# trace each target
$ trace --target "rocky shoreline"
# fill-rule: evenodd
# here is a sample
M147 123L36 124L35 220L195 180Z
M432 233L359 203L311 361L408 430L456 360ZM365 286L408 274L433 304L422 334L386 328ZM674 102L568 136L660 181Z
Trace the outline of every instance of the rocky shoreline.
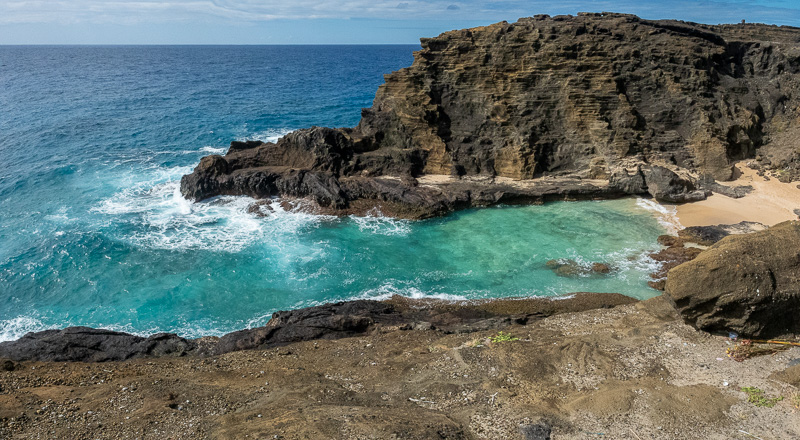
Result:
M562 313L520 321L503 318L467 333L446 331L425 323L412 329L389 328L339 339L307 340L269 348L236 351L210 356L167 356L103 362L72 362L0 361L0 436L7 438L285 438L525 439L656 438L750 438L741 431L763 438L792 438L800 434L800 425L793 406L800 386L800 346L737 362L725 353L737 345L726 336L714 336L686 325L663 296L612 307ZM768 399L780 399L770 407L751 404L744 389L761 389ZM464 309L453 305L451 313L458 316Z
M797 55L800 29L753 24L712 26L673 21L652 21L625 14L584 14L574 16L539 16L477 28L447 32L435 38L425 39L411 66L385 76L371 108L363 109L361 122L354 128L311 128L293 132L274 142L232 142L227 154L206 156L181 182L181 194L197 202L219 195L245 195L257 198L303 198L317 212L342 215L379 211L388 216L415 219L439 216L458 209L502 203L540 203L553 200L595 199L645 194L665 202L690 202L704 199L713 192L741 198L748 189L719 184L735 178L733 163L750 158L763 173L779 173L782 180L791 181L799 157L793 148L798 132L792 127L800 105L800 61Z
M692 258L668 271L665 295L641 302L618 294L580 293L563 298L500 299L462 302L395 297L386 301L353 301L275 313L266 326L231 333L219 338L186 339L163 333L146 338L122 333L77 327L28 334L17 341L0 343L0 435L11 438L51 437L88 438L243 438L247 436L281 438L454 438L586 439L601 435L616 438L748 438L742 431L765 438L789 438L800 434L800 423L794 414L800 404L800 346L766 346L729 339L731 330L744 337L783 337L783 341L800 341L795 315L800 260L777 245L800 240L800 222L786 222L765 230L756 224L688 228L675 237L661 239L667 250L696 249ZM759 389L771 405L753 405L744 390ZM759 257L746 263L747 254Z
M751 223L690 229L659 239L666 248L652 257L665 264L652 283L666 293L644 302L613 293L578 293L562 299L502 299L456 303L395 297L387 301L353 301L275 313L266 326L191 341L169 333L147 337L80 327L32 333L0 346L0 438L402 438L406 439L789 438L800 437L800 352L796 311L800 309L800 222L786 222L766 229ZM557 17L539 16L424 39L412 66L389 75L356 128L297 130L274 143L234 142L225 156L208 156L180 183L183 196L198 200L225 194L302 199L314 211L339 215L379 211L385 215L416 219L440 215L465 207L648 194L660 201L687 202L703 199L711 192L743 198L749 189L718 184L734 177L733 162L753 157L756 167L792 181L800 159L791 153L800 103L800 29L760 25L703 25L607 13ZM736 341L743 338L783 338L781 347ZM553 262L553 269L569 274L569 263Z
M244 350L267 349L304 341L337 339L375 333L405 330L434 330L446 333L468 333L504 327L513 323L522 324L549 316L633 303L638 300L618 294L590 293L579 293L557 298L520 298L462 301L450 301L429 299L417 300L397 296L385 301L355 300L274 313L266 326L232 332L220 337L206 337L190 340L168 333L160 333L145 337L115 331L85 327L74 327L30 333L17 340L0 343L0 357L14 361L97 362L119 361L140 358L177 357L187 356L206 357Z

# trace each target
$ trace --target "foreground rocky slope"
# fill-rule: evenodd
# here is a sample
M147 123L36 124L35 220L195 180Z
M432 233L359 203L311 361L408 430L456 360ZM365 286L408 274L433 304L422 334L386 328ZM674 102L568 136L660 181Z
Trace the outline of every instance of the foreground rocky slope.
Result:
M81 363L0 362L0 438L18 439L47 438L234 439L255 438L312 439L543 439L548 431L553 439L752 439L784 439L800 437L800 421L790 400L800 385L800 357L800 347L738 363L724 355L730 341L698 331L678 320L662 298L610 308L556 315L522 324L510 322L498 328L464 334L430 330L376 332L343 339L307 341L270 349L238 351L208 358L197 357L138 359L125 362ZM770 396L786 397L771 408L753 406L740 387L759 387ZM501 329L519 340L491 342Z
M412 66L389 74L356 128L334 129L316 127L291 133L275 143L234 142L226 156L208 156L180 183L183 195L196 201L222 194L311 198L322 210L335 213L364 212L376 206L391 215L420 219L465 207L501 203L529 203L568 198L593 198L648 193L662 201L681 202L705 198L708 189L726 191L713 180L730 180L733 161L759 156L759 167L788 167L796 159L793 142L800 98L800 29L751 24L711 26L671 21L650 21L624 14L583 14L553 17L541 16L479 28L449 32L424 40ZM760 147L769 144L773 150L759 155Z

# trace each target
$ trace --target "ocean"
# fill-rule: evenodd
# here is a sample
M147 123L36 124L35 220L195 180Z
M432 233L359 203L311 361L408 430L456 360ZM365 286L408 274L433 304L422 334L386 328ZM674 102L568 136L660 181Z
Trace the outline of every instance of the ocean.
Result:
M225 196L196 204L181 198L177 182L207 154L224 154L231 140L275 140L291 130L313 126L354 126L386 74L411 64L415 46L0 46L0 341L15 339L27 332L80 324L144 334L166 331L189 337L216 335L266 323L274 311L355 298L386 298L394 294L455 300L515 296L557 296L573 292L616 292L643 299L658 294L645 284L655 264L646 255L657 248L656 237L671 228L670 212L649 200L631 198L613 201L552 203L541 206L502 206L459 212L444 218L413 222L377 217L337 218L285 211L274 201L275 212L263 218L247 211L253 199ZM615 270L608 276L559 277L546 267L546 261L561 258L610 264Z

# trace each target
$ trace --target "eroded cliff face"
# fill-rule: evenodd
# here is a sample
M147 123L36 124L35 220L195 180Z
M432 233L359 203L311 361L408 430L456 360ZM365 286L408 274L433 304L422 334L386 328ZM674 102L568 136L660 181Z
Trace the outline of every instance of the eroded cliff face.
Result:
M412 66L387 75L370 109L363 109L360 124L352 129L314 128L295 132L274 143L234 143L226 156L208 156L181 184L185 197L201 199L220 194L311 197L320 206L340 213L359 207L386 205L399 216L422 217L464 207L515 200L525 202L546 200L553 190L539 191L537 181L565 188L556 197L607 197L646 192L661 200L680 202L705 198L708 178L725 181L732 177L732 162L755 157L762 144L782 145L782 151L796 149L795 127L800 120L800 29L751 24L711 26L671 21L646 21L630 15L605 13L555 17L539 16L478 28L448 32L423 41ZM451 179L419 185L415 177L446 174ZM495 178L526 182L518 186ZM792 162L796 151L784 155Z

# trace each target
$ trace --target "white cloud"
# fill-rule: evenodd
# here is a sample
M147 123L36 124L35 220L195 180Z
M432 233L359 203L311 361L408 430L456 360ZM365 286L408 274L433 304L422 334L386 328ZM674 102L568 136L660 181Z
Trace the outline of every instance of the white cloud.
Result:
M0 23L101 23L105 24L158 23L173 21L207 22L211 21L258 22L279 19L305 19L314 18L347 19L353 18L406 20L445 19L477 20L489 22L543 13L554 14L584 11L615 11L639 14L649 18L672 18L700 21L709 23L738 21L742 20L800 25L800 3L781 0L714 0L701 2L692 0L561 0L557 2L550 0L423 0L170 0L163 1L149 0L0 0Z
M417 1L411 0L400 2L396 0L299 0L291 1L263 0L173 0L165 1L143 0L0 0L0 23L95 22L156 22L180 20L221 19L244 21L260 21L276 19L332 18L336 19L365 18L409 19L420 18L435 18L445 10L449 9L468 18L475 18L475 14L487 14L487 20L498 10L484 7L494 2L476 2L462 4L458 11L448 8L452 0ZM508 13L509 7L523 11L524 0L506 1L504 11Z

